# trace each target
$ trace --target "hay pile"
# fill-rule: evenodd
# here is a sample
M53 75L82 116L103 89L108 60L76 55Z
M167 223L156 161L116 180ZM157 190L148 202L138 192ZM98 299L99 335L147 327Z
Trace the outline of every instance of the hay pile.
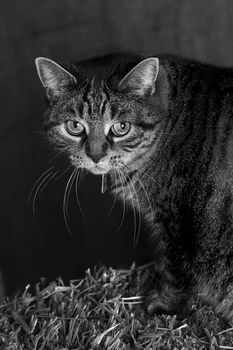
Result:
M43 283L37 283L34 295L29 292L29 285L22 294L17 296L12 300L7 300L0 305L0 349L9 350L39 349L82 350L100 349L113 350L123 350L184 349L233 349L233 328L228 324L217 318L209 307L201 305L194 306L195 310L190 318L181 322L177 321L175 316L166 316L166 315L150 317L144 312L142 291L146 290L153 277L153 266L148 265L143 267L133 267L129 270L115 270L103 267L94 269L92 273L88 269L84 279L70 281L70 285L64 285L61 278L44 288Z

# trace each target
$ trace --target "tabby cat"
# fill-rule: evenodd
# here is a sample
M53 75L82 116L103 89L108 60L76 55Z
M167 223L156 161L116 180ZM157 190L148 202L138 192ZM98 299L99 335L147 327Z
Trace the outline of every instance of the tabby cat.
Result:
M233 322L233 139L233 69L220 68L172 56L148 57L132 54L112 54L72 64L68 70L49 59L41 57L36 59L36 66L41 81L46 91L49 103L43 118L43 123L49 138L60 150L65 152L74 168L83 168L103 178L102 191L108 189L140 213L151 229L154 245L154 253L157 281L149 294L146 302L148 313L174 313L182 317L189 313L192 297L199 293L215 306L215 311Z

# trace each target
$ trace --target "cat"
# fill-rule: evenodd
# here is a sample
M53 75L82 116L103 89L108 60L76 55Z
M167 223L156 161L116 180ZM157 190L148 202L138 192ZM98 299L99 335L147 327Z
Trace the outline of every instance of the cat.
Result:
M154 250L156 281L145 301L148 313L176 314L181 318L189 314L193 298L199 293L214 306L216 312L229 320L233 321L233 209L232 205L233 191L233 70L229 68L221 68L187 59L171 56L146 57L142 55L118 53L86 60L71 65L68 69L47 58L40 57L36 59L37 72L46 92L49 104L43 116L43 124L49 138L59 150L64 151L75 168L84 168L94 174L103 176L102 191L109 190L120 199L138 211L150 228Z

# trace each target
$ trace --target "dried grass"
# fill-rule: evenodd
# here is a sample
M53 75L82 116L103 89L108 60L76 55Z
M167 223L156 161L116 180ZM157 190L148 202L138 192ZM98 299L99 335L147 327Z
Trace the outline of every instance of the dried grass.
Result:
M70 281L70 285L66 286L61 279L44 288L42 282L36 285L34 296L29 290L29 285L21 295L17 295L13 300L6 300L0 306L0 349L9 350L18 350L31 349L40 350L44 349L63 350L67 349L72 350L89 350L93 349L120 350L188 349L233 349L233 327L215 316L210 307L198 303L193 306L195 310L190 318L180 322L173 316L162 315L150 317L144 312L143 303L143 295L153 278L153 264L137 268L133 265L130 270L115 270L103 267L94 269L94 272L87 271L84 279Z

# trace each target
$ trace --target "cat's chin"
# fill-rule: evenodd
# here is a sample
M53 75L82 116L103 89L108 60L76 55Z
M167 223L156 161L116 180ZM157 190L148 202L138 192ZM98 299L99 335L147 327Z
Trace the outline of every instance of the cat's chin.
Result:
M88 169L92 174L97 175L103 175L108 173L109 171L109 169L103 168L97 165L93 167Z

